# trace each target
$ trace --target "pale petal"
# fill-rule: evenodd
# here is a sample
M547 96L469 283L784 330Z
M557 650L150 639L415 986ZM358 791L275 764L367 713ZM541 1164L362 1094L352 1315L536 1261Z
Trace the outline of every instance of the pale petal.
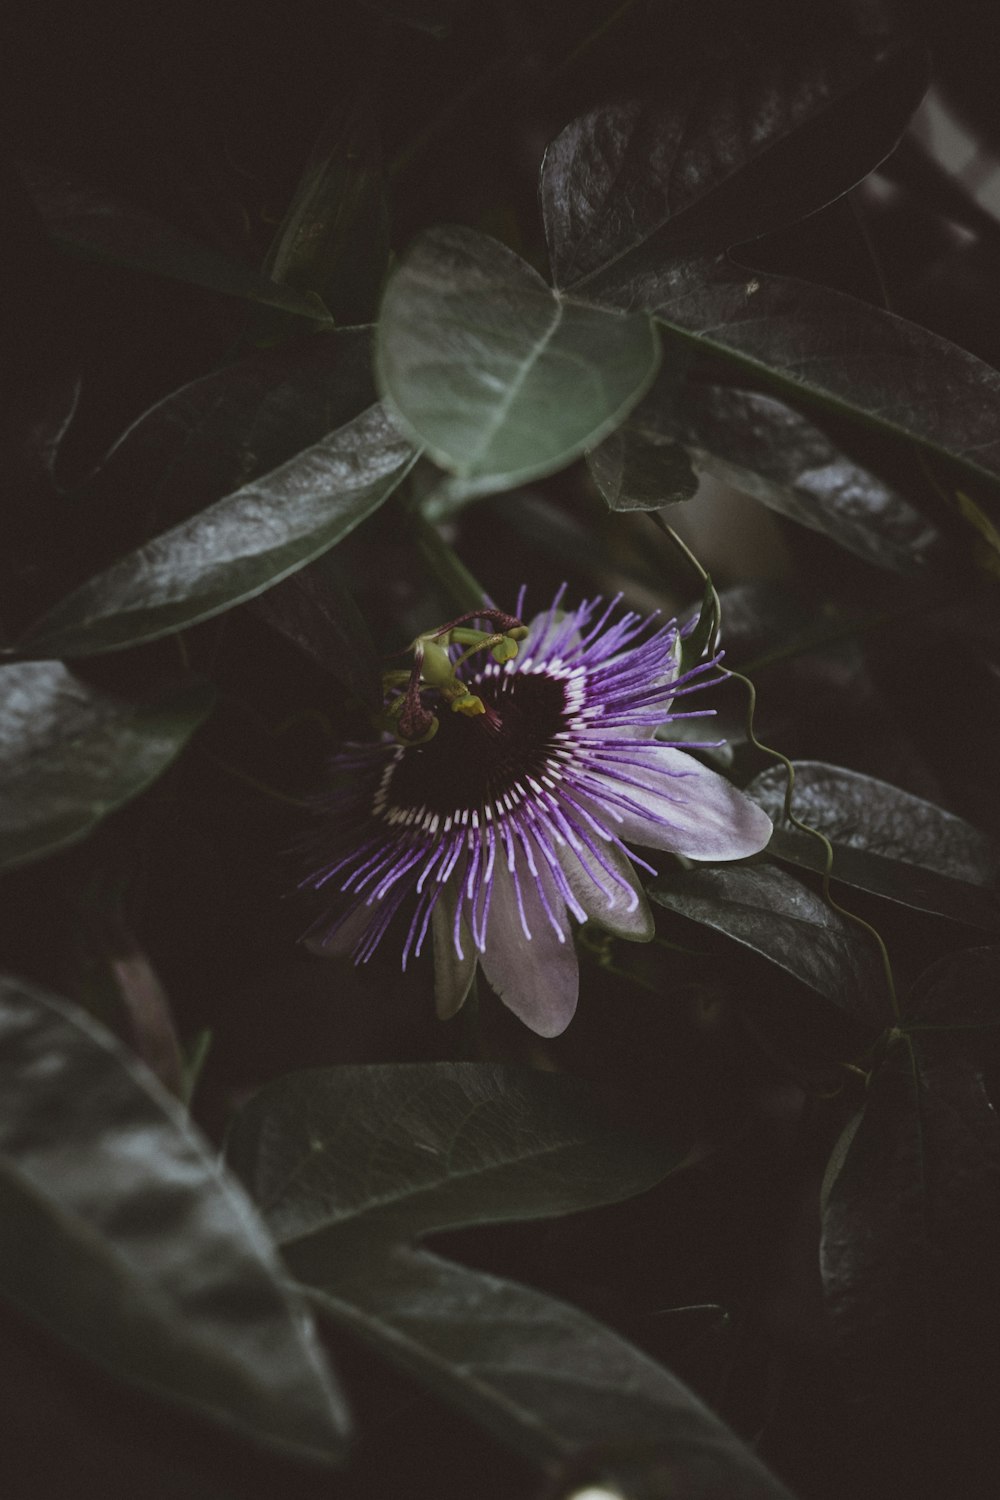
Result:
M684 752L656 744L643 749L642 764L621 767L627 782L603 773L595 775L587 789L595 808L602 804L601 787L612 797L621 796L633 805L626 807L611 799L601 807L601 815L622 840L679 853L696 860L725 860L745 858L762 850L771 838L772 824L764 811L722 777Z
M565 845L558 850L559 861L574 894L589 918L613 934L634 941L648 941L654 936L655 924L645 893L634 869L624 852L614 844L600 842L599 859L588 850L581 851L580 857ZM604 865L610 866L613 874L608 872Z
M506 856L498 856L494 869L485 950L481 957L484 974L502 1001L532 1030L544 1037L558 1036L568 1025L577 1005L579 981L578 963L564 903L557 890L551 873L538 863L538 877L532 875L522 854L517 867L530 941L523 930L513 878L507 868ZM554 929L537 890L540 882L544 885L546 899L560 927L562 942Z
M448 1019L460 1010L468 996L476 970L478 957L472 938L463 918L460 928L461 958L456 950L454 932L456 905L459 891L458 884L453 878L447 882L432 911L431 920L435 981L435 1000L438 1017Z

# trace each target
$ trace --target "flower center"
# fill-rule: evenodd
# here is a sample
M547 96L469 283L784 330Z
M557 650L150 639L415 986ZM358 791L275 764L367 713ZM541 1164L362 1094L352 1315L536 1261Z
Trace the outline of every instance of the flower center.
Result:
M458 818L464 813L482 813L510 793L520 793L523 778L552 774L549 762L555 736L567 726L566 686L561 679L540 673L487 673L469 683L484 703L485 713L474 718L442 712L438 732L428 744L401 749L380 789L375 810L394 822L407 813Z

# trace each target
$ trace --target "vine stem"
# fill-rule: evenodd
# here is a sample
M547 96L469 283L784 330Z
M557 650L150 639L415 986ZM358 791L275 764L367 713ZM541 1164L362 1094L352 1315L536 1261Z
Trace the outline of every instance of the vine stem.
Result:
M824 861L821 877L822 897L830 908L868 934L876 944L879 952L888 996L894 1018L898 1021L901 1015L892 967L887 948L879 932L861 917L842 906L832 895L831 886L834 858L833 846L825 834L798 818L792 810L795 784L795 771L791 760L784 753L762 743L755 734L754 723L757 697L754 685L746 675L723 666L723 673L742 684L747 694L746 731L751 744L759 751L779 761L787 772L783 811L785 820L805 834L817 840L823 847ZM649 512L651 518L686 560L697 575L715 611L713 636L717 631L721 616L721 603L709 575L693 552L657 512Z

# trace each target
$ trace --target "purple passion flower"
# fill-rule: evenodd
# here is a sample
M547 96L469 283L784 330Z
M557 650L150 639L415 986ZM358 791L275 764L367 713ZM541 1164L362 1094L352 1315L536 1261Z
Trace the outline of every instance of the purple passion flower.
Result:
M709 683L717 659L680 674L681 635L675 623L626 613L612 623L616 600L602 610L599 598L563 614L560 592L549 609L537 616L505 661L437 647L452 680L443 692L414 675L410 704L431 736L411 745L384 736L382 743L349 746L332 764L344 787L323 798L320 843L327 857L303 885L338 891L334 909L311 928L306 937L312 950L369 960L398 915L403 967L432 940L438 1012L446 1018L462 1007L478 964L502 1001L533 1031L548 1038L564 1031L577 1007L579 976L571 921L592 921L618 937L645 942L654 936L654 921L633 863L655 871L630 851L633 844L708 861L739 860L763 850L772 832L768 816L730 783L670 742L655 737L659 725L713 711L675 712L672 705Z

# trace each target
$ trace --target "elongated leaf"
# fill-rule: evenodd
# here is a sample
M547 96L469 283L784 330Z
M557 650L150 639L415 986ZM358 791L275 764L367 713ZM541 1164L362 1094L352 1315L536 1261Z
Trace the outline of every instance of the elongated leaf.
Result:
M407 1242L430 1232L468 1225L559 1214L627 1197L659 1181L684 1155L660 1151L607 1124L584 1089L571 1080L492 1065L442 1063L311 1070L270 1084L242 1111L228 1143L228 1158L247 1182L285 1252L297 1259L306 1243L350 1226L374 1242ZM262 1131L274 1146L262 1151Z
M589 460L619 444L627 446L622 484L638 494L647 491L656 505L656 469L672 470L677 450L689 457L695 473L708 473L731 484L781 514L822 533L870 563L904 572L920 571L936 538L934 528L903 497L843 453L816 426L775 398L751 391L692 383L675 396L658 381L618 431Z
M491 1065L434 1064L313 1071L283 1079L263 1090L236 1119L229 1141L229 1159L250 1186L295 1273L318 1290L319 1304L447 1399L462 1406L532 1457L545 1462L600 1440L629 1439L672 1442L693 1499L711 1493L698 1487L697 1447L733 1477L763 1474L757 1463L681 1384L625 1341L582 1314L534 1291L444 1262L412 1244L423 1235L452 1227L552 1215L616 1200L647 1188L677 1164L678 1154L646 1145L607 1123L592 1096L568 1078Z
M470 492L502 489L559 469L609 433L638 401L653 378L659 361L659 345L647 319L582 305L554 294L532 268L498 242L457 225L429 230L415 244L388 283L379 326L377 363L380 388L413 436L435 460L467 484Z
M589 299L619 304L623 290L668 264L717 252L805 216L848 191L886 156L900 136L927 85L927 61L919 50L884 39L846 36L838 47L824 39L814 50L798 41L787 49L743 47L715 59L661 101L638 100L603 106L571 123L548 148L542 168L541 197L554 280L559 287L578 290Z
M119 1377L189 1406L254 1440L325 1462L340 1457L347 1435L347 1417L302 1304L281 1276L273 1248L249 1201L164 1090L105 1031L74 1006L11 978L0 984L0 1058L4 1103L0 1129L0 1282L4 1296L63 1340Z
M35 860L82 838L111 811L137 795L166 769L210 710L212 693L204 684L174 688L141 702L124 701L90 687L55 660L13 664L0 668L0 869Z
M363 90L346 115L341 104L324 126L265 262L265 271L279 284L317 295L336 320L347 323L368 320L373 315L388 259L388 222L379 145L369 90Z
M974 1410L977 1388L991 1389L997 1375L1000 1238L1000 1129L976 1065L951 1034L926 1032L895 1033L869 1085L864 1112L827 1194L820 1263L834 1331L849 1369L853 1396L875 1419L906 1414L907 1422L919 1424L933 1414L934 1426Z
M289 313L311 324L330 324L330 316L319 299L287 287L201 243L135 205L123 202L91 184L71 179L32 164L23 164L24 178L37 209L56 243L78 254L179 281Z
M901 439L946 461L973 488L993 517L1000 513L1000 440L997 436L997 413L1000 408L1000 372L936 334L846 294L791 278L754 273L722 257L672 268L633 285L618 301L627 308L646 307L690 350L692 346L729 364L740 384L749 380L810 413L839 415L897 441Z
M148 410L123 434L88 481L78 503L86 507L102 531L129 532L138 541L179 522L293 458L363 412L376 399L371 371L371 333L364 328L329 332L292 341L225 366L182 387Z
M968 482L987 489L994 512L1000 503L1000 441L997 437L1000 374L946 340L847 295L785 278L748 272L725 258L726 248L817 209L848 190L889 152L920 96L923 64L909 48L861 39L837 51L775 55L748 46L663 105L631 104L606 107L573 123L550 147L543 165L541 191L552 264L557 284L598 305L652 312L682 350L710 353L732 367L741 384L752 382L806 410L833 412L949 459Z
M928 911L988 929L1000 928L1000 908L995 897L999 856L991 839L955 815L875 778L819 762L794 762L796 777L793 810L800 820L824 833L834 847L834 878L918 910ZM762 773L748 786L748 793L768 811L775 826L769 850L775 856L807 869L822 869L823 853L820 844L784 821L785 771L777 769Z
M649 897L660 905L722 933L764 957L852 1015L869 1022L885 1016L884 984L877 952L870 938L837 913L818 895L784 872L769 866L697 868L661 877L649 889Z
M151 640L208 618L260 593L326 551L382 504L413 464L416 454L378 404L318 444L135 551L71 594L31 629L21 645L22 654L74 656L104 652Z
M728 1492L756 1500L780 1500L788 1493L737 1438L671 1373L592 1318L549 1296L480 1271L472 1271L423 1251L397 1246L365 1265L357 1261L358 1278L317 1293L316 1306L391 1357L405 1369L542 1464L616 1441L642 1444L646 1461L653 1444L662 1450L690 1500L715 1500L720 1474Z

